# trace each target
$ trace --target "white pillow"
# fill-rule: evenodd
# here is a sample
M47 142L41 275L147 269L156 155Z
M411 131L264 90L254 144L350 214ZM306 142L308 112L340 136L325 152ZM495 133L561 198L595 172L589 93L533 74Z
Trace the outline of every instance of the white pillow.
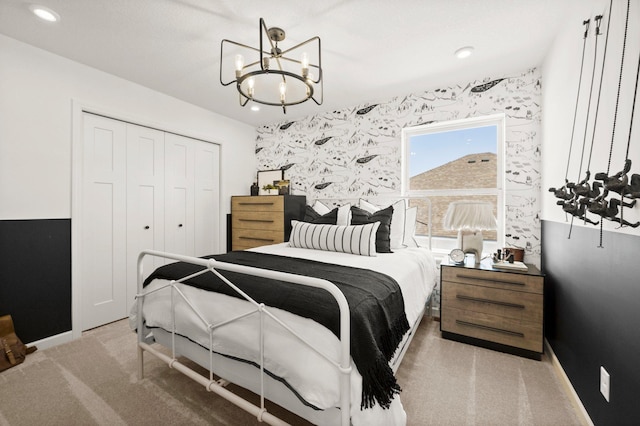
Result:
M405 212L405 220L404 241L404 245L408 247L419 247L414 237L415 236L417 215L417 206L415 207L407 208Z
M338 210L337 220L336 224L345 226L350 225L351 221L351 209L350 211L351 204L347 204L339 207ZM313 210L315 210L318 214L323 215L329 213L332 209L320 201L316 200L312 206Z
M327 206L321 202L316 200L312 206L311 206L314 211L321 215L324 215L328 213L332 210Z
M405 214L406 206L404 200L400 200L392 204L393 208L393 212L390 229L390 248L393 249L403 248L405 239ZM369 213L374 213L389 206L378 206L360 198L359 204L361 208Z
M352 225L348 226L319 224L314 224L292 220L292 229L289 241L290 246L295 247L340 252L368 256L376 256L376 232L381 223L379 222L363 225Z

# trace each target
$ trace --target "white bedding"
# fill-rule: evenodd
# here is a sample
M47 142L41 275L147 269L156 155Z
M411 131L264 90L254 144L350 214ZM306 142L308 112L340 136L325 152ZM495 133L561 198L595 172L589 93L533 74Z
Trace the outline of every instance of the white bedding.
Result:
M403 294L407 319L412 326L416 322L436 282L436 265L430 251L424 248L407 248L395 250L393 254L382 254L372 257L289 247L288 242L251 249L257 252L310 259L323 262L370 269L389 275L397 281ZM272 320L265 319L265 369L286 380L306 401L321 409L339 406L339 373L332 364L302 343ZM215 330L213 334L213 351L259 363L259 319L257 315L251 315ZM249 303L240 299L206 291L183 285L178 286L209 323L213 324L254 309ZM372 409L360 410L361 394L361 377L352 362L351 387L351 417L353 425L368 424L406 424L406 417L399 398L395 398L388 410L383 410L377 405ZM339 341L332 332L312 320L300 317L278 309L270 308L271 312L298 333L333 359L339 360ZM208 349L210 340L208 329L187 304L178 297L174 297L176 312L176 333L184 335ZM170 290L168 288L145 296L143 311L147 326L172 330ZM156 280L146 287L147 292L167 284L167 280ZM132 312L132 321L136 315Z

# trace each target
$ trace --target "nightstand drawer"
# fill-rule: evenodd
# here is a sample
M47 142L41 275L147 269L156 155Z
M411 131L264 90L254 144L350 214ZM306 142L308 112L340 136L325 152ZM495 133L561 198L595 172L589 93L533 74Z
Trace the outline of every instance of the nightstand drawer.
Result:
M542 324L525 321L521 321L489 314L482 313L448 307L441 315L441 330L462 335L541 353L543 349Z
M544 280L539 276L499 271L490 271L459 267L444 267L441 272L443 281L448 281L472 285L534 293L543 294Z
M245 229L264 230L284 232L284 222L282 212L239 211L232 215L232 225L233 229Z
M443 281L441 288L441 303L448 307L488 314L514 319L520 321L528 321L542 324L543 314L543 294L506 290L489 287L461 284L453 282Z
M280 196L235 196L231 198L232 203L231 208L234 213L243 211L254 212L284 212L284 197Z

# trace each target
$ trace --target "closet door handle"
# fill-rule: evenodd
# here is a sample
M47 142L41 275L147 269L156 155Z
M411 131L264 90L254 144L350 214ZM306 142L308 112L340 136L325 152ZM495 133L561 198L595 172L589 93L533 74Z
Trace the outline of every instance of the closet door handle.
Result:
M180 228L183 227L183 224L178 224L179 229Z
M146 230L150 229L150 225L149 227L148 225L143 228Z

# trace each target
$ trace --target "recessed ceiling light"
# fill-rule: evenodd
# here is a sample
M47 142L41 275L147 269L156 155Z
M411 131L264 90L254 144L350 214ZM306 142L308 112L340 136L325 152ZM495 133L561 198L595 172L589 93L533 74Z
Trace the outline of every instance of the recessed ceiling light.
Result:
M252 105L251 108L252 111L256 111L256 112L260 110L260 107L257 105Z
M29 8L36 16L43 20L50 22L56 22L60 20L60 15L54 11L46 7L38 5L30 5Z
M455 51L455 56L460 59L466 58L470 56L472 53L474 49L472 46L465 46Z

